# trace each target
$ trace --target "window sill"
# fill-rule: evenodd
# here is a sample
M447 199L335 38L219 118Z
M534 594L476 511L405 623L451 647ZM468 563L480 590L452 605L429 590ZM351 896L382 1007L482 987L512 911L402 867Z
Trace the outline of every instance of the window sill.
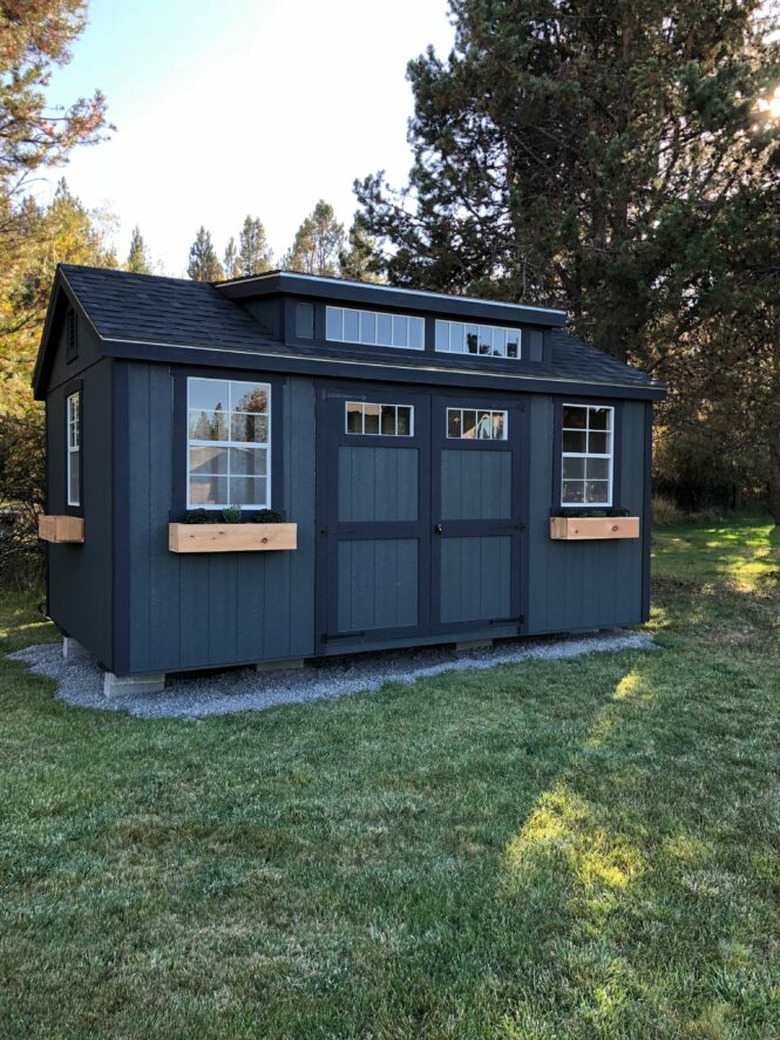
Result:
M38 515L38 539L52 543L84 543L84 518L68 515Z
M588 540L621 539L637 539L640 535L640 524L639 517L563 517L550 517L550 538L554 540Z
M287 550L297 549L297 523L269 523L201 524L169 523L169 548L171 552L182 553Z

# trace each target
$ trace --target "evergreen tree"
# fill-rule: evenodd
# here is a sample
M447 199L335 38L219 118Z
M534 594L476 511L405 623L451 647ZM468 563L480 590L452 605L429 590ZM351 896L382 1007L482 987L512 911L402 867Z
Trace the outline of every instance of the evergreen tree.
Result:
M213 245L210 233L201 225L198 231L194 242L190 249L187 273L192 280L205 281L219 281L225 276L220 264Z
M65 181L61 180L51 204L44 209L28 198L19 213L28 234L13 252L14 263L0 270L0 413L27 409L31 400L29 383L38 347L57 263L71 263L102 267L117 267L116 255L107 242L113 227L111 218L104 214L88 210L70 191Z
M238 263L241 276L249 276L271 270L273 254L268 244L264 226L260 220L247 215L241 230L239 238Z
M97 90L91 99L79 98L61 115L54 116L47 111L44 90L50 79L52 67L64 65L70 58L70 46L86 27L86 0L36 0L24 3L5 3L0 6L0 83L0 192L6 194L14 192L30 171L63 163L75 145L97 142L106 123L106 103L102 94Z
M380 273L381 263L377 255L377 242L367 233L360 212L355 217L348 233L347 244L341 251L339 255L339 265L341 277L350 280L368 282L378 282L382 280Z
M223 259L223 265L225 277L229 279L237 278L241 276L241 272L235 238L231 235L226 247Z
M282 267L287 270L316 275L336 277L340 274L339 258L345 244L345 234L343 225L337 222L333 208L323 200L319 200L310 216L306 217L296 233L292 248L282 259Z
M777 136L755 134L756 105L761 93L778 80L778 46L760 0L615 1L609 4L561 0L450 0L456 26L455 47L446 61L430 50L407 67L416 103L409 133L415 156L408 186L400 192L391 190L380 173L356 184L366 230L391 248L381 260L392 283L564 306L579 330L618 356L658 364L655 325L671 312L683 318L692 285L704 277L714 254L713 222L728 208L741 181L759 180Z
M145 243L138 226L133 229L128 256L125 266L125 270L135 273L146 274L152 274L152 264Z

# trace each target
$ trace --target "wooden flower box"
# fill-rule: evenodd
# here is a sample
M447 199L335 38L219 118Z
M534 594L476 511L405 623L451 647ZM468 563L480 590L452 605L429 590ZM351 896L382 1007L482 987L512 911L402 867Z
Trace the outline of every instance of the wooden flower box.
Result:
M297 523L231 523L203 524L169 523L169 550L178 553L290 550L297 548Z
M619 517L563 517L550 517L550 538L554 540L636 539L640 537L640 517L625 516Z
M38 538L51 543L84 543L84 518L67 515L42 515L38 517Z

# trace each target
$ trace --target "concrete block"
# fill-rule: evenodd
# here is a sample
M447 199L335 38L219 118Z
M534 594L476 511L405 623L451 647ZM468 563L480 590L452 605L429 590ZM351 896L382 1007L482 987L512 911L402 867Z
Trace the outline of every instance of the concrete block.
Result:
M91 656L84 646L73 638L68 636L63 636L62 649L64 660L76 660L90 658Z
M292 659L286 660L265 661L257 662L255 667L257 672L272 672L296 669L300 669L304 667L304 659Z
M104 696L110 699L124 695L157 693L163 691L165 686L165 673L153 673L140 675L122 676L117 676L113 673L105 672L103 686Z
M466 653L470 651L479 651L492 648L494 640L488 639L482 640L462 641L455 644L455 653Z

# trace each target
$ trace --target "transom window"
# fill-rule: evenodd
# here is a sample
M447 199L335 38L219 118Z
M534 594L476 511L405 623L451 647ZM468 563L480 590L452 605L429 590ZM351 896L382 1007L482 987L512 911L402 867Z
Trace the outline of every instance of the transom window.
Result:
M67 448L67 505L72 506L80 506L81 495L81 392L77 391L66 398Z
M345 402L345 429L348 434L410 437L414 435L414 407L410 405L357 402Z
M498 327L444 320L435 320L435 351L517 359L521 358L521 330L517 328Z
M420 350L424 349L424 319L413 316L370 311L358 309L327 306L326 311L326 339L330 341Z
M562 476L561 499L562 505L612 506L614 411L613 407L564 404L562 410Z
M508 436L508 412L498 410L481 410L462 408L447 408L447 426L446 435L448 439L477 439L506 440Z
M237 506L245 510L270 507L270 412L271 388L269 384L240 381L190 377L188 383L188 508L216 509Z

